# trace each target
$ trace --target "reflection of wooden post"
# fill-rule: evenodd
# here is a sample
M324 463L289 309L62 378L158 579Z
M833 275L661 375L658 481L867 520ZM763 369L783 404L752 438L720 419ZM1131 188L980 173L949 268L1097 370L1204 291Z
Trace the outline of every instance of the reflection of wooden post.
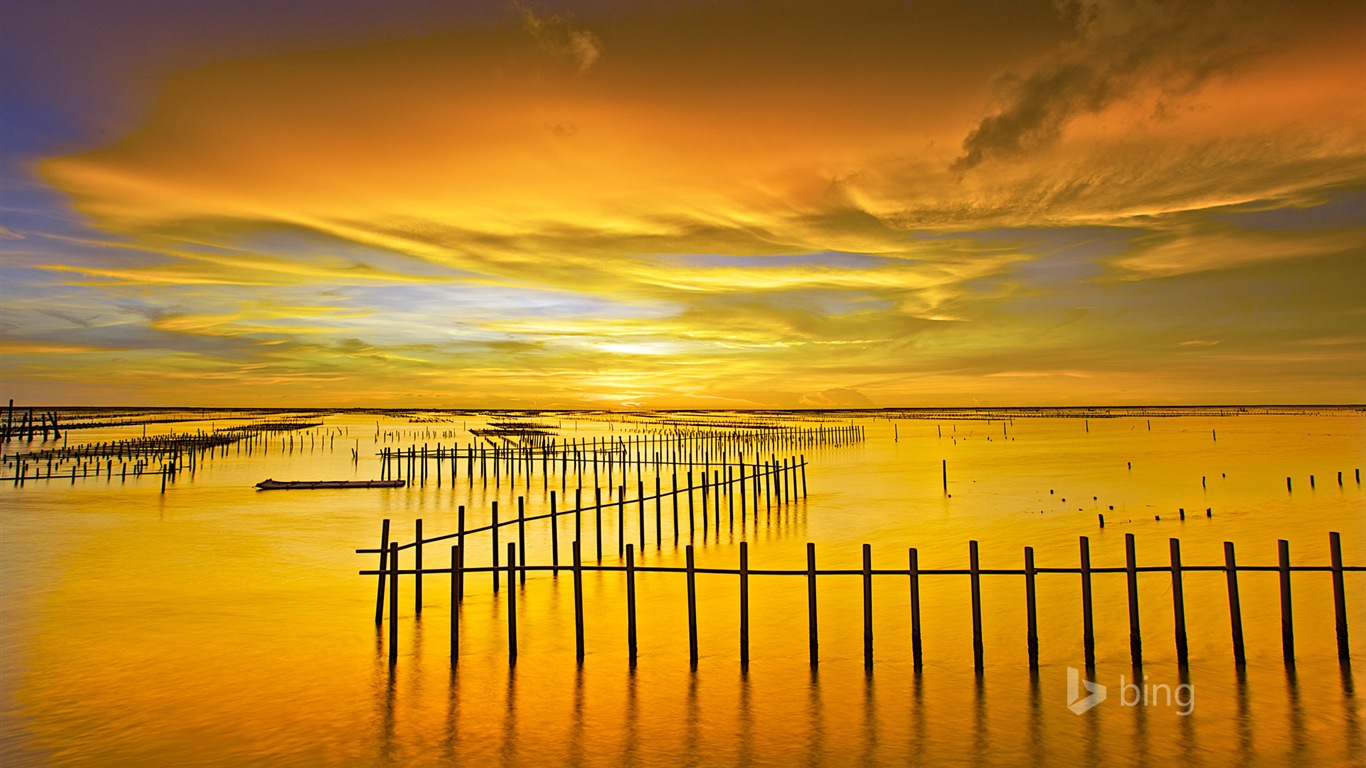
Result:
M1284 662L1287 667L1294 667L1294 647L1293 624L1291 602L1291 578L1289 556L1289 544L1287 540L1278 540L1281 610L1281 622Z
M635 565L633 545L627 544L625 548L626 562L628 617L628 651L630 664L634 666L637 660L636 599L635 580Z
M813 542L807 542L807 575L809 626L809 651L810 663L814 668L818 663L818 640L817 617L815 546Z
M1245 658L1240 603L1235 556L1234 543L1226 541L1224 545L1225 553L1225 566L1227 581L1234 659L1236 664L1241 665L1245 664Z
M1344 666L1350 663L1348 640L1347 618L1343 564L1340 535L1338 532L1330 532L1330 553L1334 594L1335 616L1335 621L1338 655L1340 661Z
M1024 550L1024 566L1026 601L1027 617L1027 646L1030 670L1038 670L1038 646L1037 613L1034 554L1033 548L1027 546Z
M740 546L740 554L739 574L740 582L739 589L740 611L740 658L742 665L747 665L749 661L749 632L748 609L749 595L748 574L748 542L741 541Z
M1188 663L1188 642L1185 619L1181 556L1179 538L1170 538L1170 547L1172 582L1173 605L1175 625L1175 640L1178 665L1184 668Z
M971 539L969 543L971 598L973 634L974 669L980 673L984 668L984 647L982 635L980 584L980 574L978 550L978 542Z
M576 654L578 663L582 664L585 655L584 628L581 551L580 542L576 539L572 546L575 614L576 626Z
M1088 537L1082 536L1080 540L1080 559L1081 593L1083 606L1083 637L1085 666L1089 669L1093 669L1095 665L1095 643L1092 604L1091 575Z

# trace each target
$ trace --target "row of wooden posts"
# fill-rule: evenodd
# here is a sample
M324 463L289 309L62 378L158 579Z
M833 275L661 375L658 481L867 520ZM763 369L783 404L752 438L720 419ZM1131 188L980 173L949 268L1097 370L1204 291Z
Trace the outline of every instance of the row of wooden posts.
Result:
M591 466L594 487L600 484L600 472L606 472L608 487L614 487L614 473L620 471L625 482L632 466L641 477L645 466L651 466L657 474L662 465L703 465L704 472L711 463L726 464L734 451L741 456L746 448L761 450L816 446L842 445L863 440L862 427L847 425L692 435L636 435L625 438L592 437L526 445L474 442L463 448L459 445L409 446L407 450L384 448L376 454L381 460L381 479L407 479L409 483L424 487L431 474L440 486L444 467L453 482L459 475L460 463L465 463L465 477L472 482L476 476L486 484L490 477L500 486L504 474L513 481L524 473L528 489L538 464L547 490L550 476L558 463L564 491L571 470L579 473L579 486Z
M643 481L638 481L636 498L626 498L626 485L617 488L618 557L626 550L626 509L636 507L638 541L642 551L647 541L646 502L654 502L656 543L663 546L663 499L671 499L673 541L677 544L681 534L679 498L686 498L689 540L695 535L697 514L695 501L700 491L702 527L705 537L712 518L720 531L722 499L725 495L729 521L733 527L737 495L743 527L751 496L756 520L760 510L761 497L768 512L807 493L805 456L782 458L774 456L770 460L727 467L724 478L719 468L695 485L692 473L688 473L686 487L681 487L675 474L669 490L662 490L660 476L655 477L655 492L647 497ZM594 513L597 561L601 563L603 551L603 510L614 505L609 498L605 504L601 489L594 488L594 504L584 505L582 488L575 491L575 507L559 511L555 491L550 492L550 512L527 516L523 497L518 497L517 518L499 521L498 502L491 502L491 524L467 529L464 504L457 508L457 532L424 539L421 519L416 520L415 541L400 546L399 550L415 549L415 568L421 573L425 546L454 539L463 553L466 536L490 533L494 592L498 591L497 572L500 554L500 528L516 526L518 548L523 558L519 567L525 567L526 523L550 521L552 559L551 570L560 570L559 517L573 515L576 542L582 539L584 513ZM376 621L382 621L384 584L390 547L390 520L383 520L378 549L357 549L358 554L379 554L380 583L376 603ZM418 576L415 589L415 608L421 612L422 578Z
M1084 663L1089 670L1096 666L1092 576L1100 572L1127 574L1130 655L1133 666L1141 667L1143 655L1139 616L1138 573L1169 572L1171 576L1177 662L1183 669L1189 662L1182 575L1197 571L1224 572L1227 584L1233 660L1238 666L1246 664L1238 573L1249 571L1270 571L1279 573L1283 663L1290 669L1295 664L1291 582L1292 572L1329 572L1332 577L1338 661L1344 666L1350 665L1344 572L1366 570L1363 566L1343 565L1340 534L1331 532L1329 566L1291 566L1288 541L1278 541L1279 564L1272 566L1237 565L1233 542L1224 542L1225 564L1199 566L1182 564L1179 539L1170 539L1170 566L1137 566L1134 534L1125 534L1126 566L1099 568L1090 565L1089 538L1080 536L1080 567L1036 567L1033 547L1024 547L1024 569L981 569L977 541L970 541L968 569L921 569L916 548L909 548L907 569L872 569L870 544L862 544L862 569L817 569L815 543L807 543L805 570L750 569L747 542L740 542L738 569L695 567L693 545L685 547L685 567L637 566L633 545L625 545L625 565L584 565L579 540L572 542L576 646L577 659L581 664L585 655L582 573L595 571L621 573L626 577L628 656L632 666L637 662L637 611L634 580L637 573L679 573L686 577L690 663L695 667L699 660L696 574L730 575L739 578L739 661L749 663L749 577L754 576L805 576L808 597L809 659L812 666L819 664L817 578L824 576L862 576L864 665L871 672L874 656L872 584L873 577L907 577L910 593L910 638L914 670L923 669L920 579L929 576L969 576L971 591L974 671L985 669L981 603L981 577L992 575L1023 576L1027 616L1026 649L1029 669L1039 668L1039 651L1036 576L1048 573L1080 575L1081 581ZM389 609L388 644L390 665L398 663L399 576L414 576L419 614L422 575L449 574L451 605L451 665L458 661L460 608L467 573L492 573L495 584L504 574L507 580L508 660L514 664L518 655L514 579L525 581L527 571L560 571L559 565L529 566L518 558L518 544L508 542L506 566L464 567L461 544L452 546L449 568L423 569L419 561L411 568L400 567L399 553L406 546L390 541L382 555L379 569L360 572L378 578L376 624L382 624L386 583Z
M15 422L14 400L10 398L5 420L0 427L0 442L8 443L12 440L21 439L31 443L40 432L42 439L46 443L51 433L51 439L60 439L62 435L58 423L58 415L56 411L45 411L37 413L35 418L35 411L31 407L21 414L17 426Z
M120 480L125 480L130 474L136 478L146 473L148 467L159 464L163 493L167 480L174 482L182 471L194 473L199 463L216 455L227 455L229 446L235 446L240 455L244 447L249 456L257 447L267 452L272 441L279 435L281 451L292 450L295 442L293 430L283 435L279 424L245 426L221 430L136 437L110 441L44 449L5 457L2 464L14 473L0 479L21 487L27 482L42 480L62 480L102 476L112 480L117 460ZM299 424L297 430L317 425ZM299 446L305 445L301 434Z

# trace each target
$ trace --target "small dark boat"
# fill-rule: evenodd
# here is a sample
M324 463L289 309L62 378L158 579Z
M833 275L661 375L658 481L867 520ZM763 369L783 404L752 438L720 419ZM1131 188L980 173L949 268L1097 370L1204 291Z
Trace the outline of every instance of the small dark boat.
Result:
M272 479L267 479L255 485L260 490L298 490L344 488L391 488L404 487L407 481L401 480L344 480L322 481L280 481Z

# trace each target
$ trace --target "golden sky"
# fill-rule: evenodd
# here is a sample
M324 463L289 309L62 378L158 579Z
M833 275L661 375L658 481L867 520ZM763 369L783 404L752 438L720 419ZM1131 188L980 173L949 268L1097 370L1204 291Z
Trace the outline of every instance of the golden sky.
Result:
M123 3L19 2L4 33L4 200L0 202L2 396L42 403L504 407L736 407L1363 402L1366 364L1366 6L1352 2L765 2L229 3L191 12L165 0Z

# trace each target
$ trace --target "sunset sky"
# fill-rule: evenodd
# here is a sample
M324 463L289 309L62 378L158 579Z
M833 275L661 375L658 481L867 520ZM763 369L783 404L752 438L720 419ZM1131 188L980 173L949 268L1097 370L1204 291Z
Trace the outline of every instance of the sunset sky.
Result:
M10 0L0 21L0 304L1 398L49 404L509 407L756 407L1365 402L1366 373L1366 3L941 1L867 2L428 2Z

